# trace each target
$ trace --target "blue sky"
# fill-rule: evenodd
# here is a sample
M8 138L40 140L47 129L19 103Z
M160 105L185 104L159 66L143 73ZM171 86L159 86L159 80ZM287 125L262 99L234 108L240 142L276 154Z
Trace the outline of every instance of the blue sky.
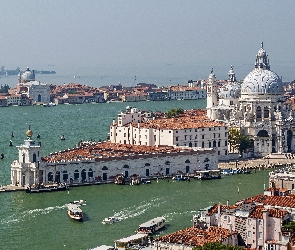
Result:
M266 0L259 1L249 0L245 1L231 0L214 1L194 0L151 0L147 1L139 0L58 0L54 1L40 0L31 1L1 0L0 21L1 25L0 34L1 43L0 48L0 64L7 68L24 67L31 64L36 68L41 65L95 66L110 64L156 65L161 64L203 64L215 66L222 65L229 69L230 64L239 65L246 65L247 70L253 67L255 56L262 41L270 59L271 69L278 68L285 74L283 67L287 63L290 72L293 68L295 51L294 41L295 35L295 0L282 1Z

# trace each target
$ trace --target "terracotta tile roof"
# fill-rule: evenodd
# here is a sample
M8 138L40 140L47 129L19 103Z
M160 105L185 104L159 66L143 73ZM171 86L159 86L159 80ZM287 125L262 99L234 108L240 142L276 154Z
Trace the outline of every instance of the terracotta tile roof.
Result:
M225 124L220 122L212 121L206 116L206 110L199 109L195 109L193 110L188 110L184 111L184 114L181 114L176 117L171 118L163 117L157 117L156 119L152 120L152 119L147 121L143 123L132 123L133 127L147 128L162 129L169 129L173 130L180 129L189 129L204 128L223 127L227 125ZM129 124L124 125L129 127Z
M153 146L137 145L123 144L107 142L99 143L101 142L88 142L83 144L79 147L53 153L48 156L42 157L42 160L46 162L55 162L77 160L90 160L102 158L117 157L128 157L136 155L157 154L169 153L176 152L192 152L194 149L175 148L170 146Z
M244 202L248 203L253 202L262 203L260 204L275 206L284 207L295 208L295 195L281 196L274 196L260 195L256 195L256 196L245 199Z
M192 227L188 228L157 238L156 241L159 241L168 243L181 244L195 246L202 246L207 243L214 242L221 242L221 238L224 239L230 236L230 230L219 227L212 226L205 230L204 230ZM232 231L232 234L238 234L234 231Z
M207 215L209 215L210 217L210 215L218 213L218 206L220 205L220 212L224 212L229 209L235 209L239 206L235 205L231 205L227 206L229 205L216 204L214 206L209 209Z
M253 218L262 219L263 217L263 211L267 209L262 205L257 205L251 213L250 212L249 218ZM283 218L288 212L285 210L273 208L270 208L266 210L269 211L269 216L272 217L279 218Z

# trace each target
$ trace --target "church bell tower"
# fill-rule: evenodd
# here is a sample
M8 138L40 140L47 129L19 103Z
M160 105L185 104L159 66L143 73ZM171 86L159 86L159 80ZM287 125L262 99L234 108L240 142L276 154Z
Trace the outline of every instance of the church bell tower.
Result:
M216 82L216 78L212 68L211 72L208 79L207 88L207 115L211 120L212 118L213 112L212 108L218 105L218 86Z

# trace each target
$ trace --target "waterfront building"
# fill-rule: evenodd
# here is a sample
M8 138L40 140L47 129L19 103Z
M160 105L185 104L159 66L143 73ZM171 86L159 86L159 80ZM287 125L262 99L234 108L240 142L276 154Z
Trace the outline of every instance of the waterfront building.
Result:
M269 175L269 187L272 187L277 189L281 191L289 191L293 194L295 194L295 172L291 171L293 170L287 171L289 170L282 170L284 171L270 172Z
M218 159L221 160L227 160L231 157L228 153L228 144L227 146L228 134L227 126L225 123L216 121L210 121L206 115L206 110L187 110L175 117L158 116L148 117L148 113L139 110L128 106L125 112L121 112L118 116L118 122L114 120L112 125L110 127L110 141L116 143L136 145L157 146L165 145L170 146L194 148L201 150L204 148L213 148L217 151Z
M123 93L125 94L121 95L122 102L133 102L146 101L148 97L148 94L146 93Z
M213 149L200 149L165 146L148 146L140 145L120 144L108 142L81 142L78 147L53 153L47 156L41 157L41 145L36 145L32 137L32 130L27 130L27 138L22 145L18 146L19 155L18 159L14 160L11 165L11 184L19 186L35 185L42 183L61 182L74 183L102 181L114 181L116 175L123 173L125 178L135 175L147 178L160 178L166 176L172 176L178 174L193 174L198 170L213 169L218 169L218 163L217 152Z
M168 93L169 92L163 91L161 90L163 89L154 89L154 90L148 93L148 100L151 101L164 101L169 100Z
M170 100L192 100L205 99L206 97L206 89L203 89L199 87L194 87L179 85L175 86L171 86L167 88L167 98Z
M0 95L0 107L7 107L8 105L8 100L7 102L8 96L9 95L4 94L2 95Z
M238 239L239 239L238 245L254 249L276 249L285 250L290 249L293 234L287 226L290 222L294 220L294 213L295 209L294 196L259 195L237 202L233 205L228 205L216 204L213 206L199 210L199 214L193 217L193 221L194 227L206 229L212 226L220 227L236 231L239 235Z
M281 79L275 72L271 71L268 57L262 43L255 60L254 69L245 78L242 83L237 82L234 71L232 66L229 72L229 78L225 87L219 88L213 70L209 76L207 84L207 113L210 119L217 121L217 120L227 122L229 126L238 128L244 134L250 137L253 143L254 148L253 157L262 157L272 153L278 153L291 152L295 150L294 136L295 128L294 112L290 103L286 101L284 86Z
M12 97L9 98L12 99L14 94L15 95L25 95L32 100L33 103L49 103L50 101L50 88L48 85L35 80L35 76L34 69L32 72L28 67L25 72L21 74L19 71L18 78L18 82L15 88L10 89L9 92L12 96ZM31 105L31 102L29 102L25 101L26 98L20 98L24 100L22 101L20 99L19 103L15 104L16 103L10 105ZM9 100L8 106L11 102Z
M100 92L98 88L93 88L88 86L75 83L71 83L69 84L65 84L57 86L50 86L51 88L50 96L52 101L57 104L62 104L67 103L71 104L92 103L96 103L105 102L104 95L102 91L101 90Z

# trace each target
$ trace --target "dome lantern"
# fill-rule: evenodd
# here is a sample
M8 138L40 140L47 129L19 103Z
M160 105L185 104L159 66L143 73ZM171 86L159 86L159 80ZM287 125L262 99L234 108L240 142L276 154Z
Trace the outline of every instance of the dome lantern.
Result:
M242 87L241 94L249 95L256 94L272 94L279 95L284 94L284 87L282 81L278 75L274 72L270 70L269 60L266 52L263 48L263 43L261 43L261 47L256 55L256 59L255 66L254 70L247 75L242 83Z
M26 134L28 138L31 138L33 134L32 129L31 131L30 126L29 124L29 128L26 133Z

